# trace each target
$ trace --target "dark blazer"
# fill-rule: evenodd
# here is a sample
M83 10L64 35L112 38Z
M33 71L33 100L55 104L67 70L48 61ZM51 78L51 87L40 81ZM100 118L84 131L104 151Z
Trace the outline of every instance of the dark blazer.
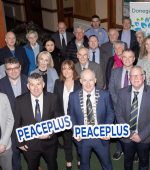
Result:
M109 82L112 70L114 63L114 56L113 56L111 57L110 57L107 63L105 76L106 78L106 88L108 89Z
M135 33L137 32L133 30L130 30L131 36L130 47L132 50L132 46L133 47L135 43L137 43L136 37ZM121 30L119 31L119 35L118 39L121 40L121 38L123 30Z
M104 87L104 82L103 73L100 65L94 62L90 61L89 60L89 64L88 68L94 71L96 75L97 83L97 85L100 89ZM79 74L83 71L82 70L80 63L79 62L75 64L75 68L79 76L81 75Z
M149 115L150 107L149 101L150 91L150 86L146 85L144 87L142 99L140 109L138 123L138 133L142 140L140 141L143 143L150 143L150 113ZM119 90L117 104L116 114L117 118L117 122L120 123L125 123L129 124L130 115L131 107L131 94L132 86L129 86L125 88ZM123 142L127 143L131 141L128 137L127 139L123 139L122 138Z
M123 67L119 68L117 68L112 70L110 79L109 84L109 89L112 99L114 107L116 107L117 103L117 98L119 89L121 89L121 85L122 75Z
M28 125L37 123L34 117L31 100L31 96L30 93L26 93L26 94L20 96L16 98L15 108L15 112L14 116L15 120L15 129L23 126L27 126ZM43 93L43 113L41 122L42 121L43 121L55 118L58 116L58 109L57 96L54 94L48 92L44 92L46 93ZM38 144L41 140L39 139L33 139L33 140L21 142L22 143L17 142L19 147L22 146L26 144L30 150L37 150ZM55 134L49 139L46 139L42 142L46 143L42 146L44 150L52 144L57 142L57 138Z
M78 50L75 42L75 38L73 39L68 43L66 53L66 59L70 59L71 60L75 63L77 63L78 62L77 53ZM87 48L89 47L88 43L88 39L85 35L83 41L83 46Z
M61 51L65 52L66 49L63 49L61 44L61 40L58 30L57 32L52 34L51 37L55 42L55 46ZM67 44L74 38L74 34L70 32L66 32Z
M8 76L3 77L5 78L0 79L0 92L5 93L7 95L10 102L11 108L14 113L15 96L10 82L10 81L8 77ZM27 85L27 77L25 75L21 74L21 94L23 94L27 92L28 92Z
M65 113L64 112L63 97L64 83L64 81L62 81L59 79L58 78L55 82L54 89L54 93L57 94L59 106L60 112L60 116L63 116ZM80 88L81 88L80 82L77 80L75 80L74 83L74 87L73 91L75 91L79 89Z
M27 56L24 48L20 46L15 46L15 57L20 61L21 67L21 72L26 75L28 75L29 63L28 58ZM0 48L0 65L4 64L5 63L5 59L9 57L13 57L13 55L10 50L6 45L5 48L4 46L1 50Z
M138 61L140 51L140 47L138 43L135 43L133 47L132 48L132 49L135 54L135 60L133 64L134 65L136 65Z
M109 124L113 123L114 119L114 112L112 104L111 98L108 91L100 90L96 88L96 91L97 89L99 95L98 100L96 106L96 111L98 124ZM70 94L68 110L72 120L73 126L76 125L84 125L84 114L82 110L81 101L82 99L80 94L84 93L83 92L82 90L83 89L79 90Z

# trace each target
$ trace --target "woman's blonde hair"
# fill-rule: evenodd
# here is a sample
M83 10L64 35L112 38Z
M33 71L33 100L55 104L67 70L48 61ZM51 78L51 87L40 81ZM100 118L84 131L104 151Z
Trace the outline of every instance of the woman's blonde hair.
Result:
M43 51L39 53L36 59L37 65L38 65L40 57L43 55L45 55L49 57L49 62L48 66L49 68L53 68L54 67L54 63L51 55L48 51Z
M140 56L139 54L140 58L146 57L144 56L147 56L148 52L147 54L146 46L146 42L149 38L150 41L150 35L146 37L145 37L142 43L140 50Z

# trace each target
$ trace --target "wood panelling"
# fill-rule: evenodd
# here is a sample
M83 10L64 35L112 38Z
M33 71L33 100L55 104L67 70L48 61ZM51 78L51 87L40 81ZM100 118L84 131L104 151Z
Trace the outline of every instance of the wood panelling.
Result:
M0 1L0 48L4 46L5 44L5 38L6 30L5 21L5 17L3 11L3 5L1 0Z
M95 4L95 0L74 0L74 16L79 16L84 17L88 19L89 17L91 20L91 16L95 14L96 13Z

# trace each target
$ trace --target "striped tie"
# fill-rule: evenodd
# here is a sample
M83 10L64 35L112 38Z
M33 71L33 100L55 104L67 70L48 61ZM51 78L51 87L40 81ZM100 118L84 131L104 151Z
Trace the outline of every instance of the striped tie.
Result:
M94 122L94 117L92 105L90 98L91 95L89 93L87 96L86 106L87 112L87 121L88 125L94 125L95 121Z
M139 92L134 92L134 98L132 102L131 110L130 117L130 129L131 131L135 131L136 130L137 122L138 108L138 100L137 95L138 97Z

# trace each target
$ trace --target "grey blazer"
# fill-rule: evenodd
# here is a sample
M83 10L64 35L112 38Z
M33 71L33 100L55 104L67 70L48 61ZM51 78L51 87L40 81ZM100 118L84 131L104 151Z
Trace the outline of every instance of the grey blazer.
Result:
M11 146L11 134L13 129L14 121L13 115L10 104L8 98L6 94L0 93L0 121L1 133L0 144L5 145L6 145L6 150L10 148Z
M122 75L123 67L115 69L112 70L110 79L109 84L109 89L112 99L114 107L115 109L117 102L117 98L118 92L121 87L121 83Z
M141 104L139 113L138 126L138 133L141 139L141 142L144 143L150 143L150 105L149 101L150 97L150 86L146 85L144 87ZM125 123L129 124L130 115L131 107L131 92L132 88L133 87L129 86L128 87L120 89L118 95L118 97L116 111L117 122L120 123ZM127 143L131 141L130 138L124 139L126 138L122 138L123 142Z
M53 93L54 88L55 80L59 78L57 73L55 69L53 68L48 68L47 73L47 92L49 92ZM39 69L38 68L34 70L30 73L32 74L33 73L39 73Z
M102 70L100 65L94 62L90 61L89 60L89 64L88 68L94 71L96 75L97 83L97 85L101 90L104 86L104 82ZM80 63L79 62L75 64L75 68L79 76L80 76L80 74L82 70Z

